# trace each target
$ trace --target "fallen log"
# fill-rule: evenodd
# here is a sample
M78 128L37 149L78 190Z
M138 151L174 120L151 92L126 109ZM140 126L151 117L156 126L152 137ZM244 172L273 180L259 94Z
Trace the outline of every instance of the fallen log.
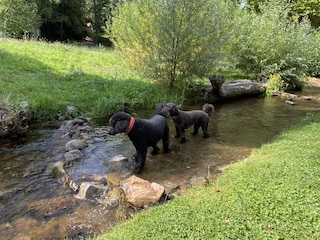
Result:
M205 90L204 101L210 103L212 103L227 99L239 98L243 97L254 96L260 95L265 92L267 84L262 82L258 82L250 80L237 80L228 82L224 82L224 77L218 77L214 76L209 78L211 85L207 85Z

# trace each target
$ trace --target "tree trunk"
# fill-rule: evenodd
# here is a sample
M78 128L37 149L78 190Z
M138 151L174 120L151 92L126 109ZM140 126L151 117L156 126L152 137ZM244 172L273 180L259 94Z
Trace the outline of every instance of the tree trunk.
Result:
M218 77L214 76L209 78L211 85L206 87L204 98L205 102L212 103L222 100L227 99L238 98L248 96L254 96L261 95L266 89L266 83L259 82L248 80L238 80L225 83L224 81L224 77Z

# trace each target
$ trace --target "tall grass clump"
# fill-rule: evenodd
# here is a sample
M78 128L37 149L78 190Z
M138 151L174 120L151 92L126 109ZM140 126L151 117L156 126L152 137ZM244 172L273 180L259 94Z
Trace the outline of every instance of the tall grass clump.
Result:
M320 128L320 115L315 115L308 118L301 124L285 132L272 142L256 149L246 161L231 165L218 179L207 186L189 190L186 195L138 214L132 219L117 226L110 232L97 238L101 240L124 239L193 239L320 239L320 205L319 201L320 193L320 154L318 150L319 140L317 132Z
M275 74L279 74L288 88L300 89L303 85L305 81L305 77L312 72L317 72L315 59L319 59L320 54L318 47L320 42L317 36L316 30L312 29L310 22L306 18L299 22L294 22L290 17L289 10L282 1L273 1L260 4L258 13L253 10L243 9L237 21L241 23L233 36L235 37L232 42L231 55L237 67L244 71L256 74L256 78L264 81L268 81L269 77Z
M35 120L62 119L70 116L67 110L68 105L74 107L78 110L71 114L76 115L102 116L127 108L132 111L142 108L153 108L155 103L171 101L180 102L183 97L179 89L171 89L156 83L151 79L143 78L136 72L126 69L117 52L112 49L87 47L76 45L68 45L57 43L53 43L26 41L20 41L8 39L0 39L0 99L7 99L16 109L20 109L23 102Z

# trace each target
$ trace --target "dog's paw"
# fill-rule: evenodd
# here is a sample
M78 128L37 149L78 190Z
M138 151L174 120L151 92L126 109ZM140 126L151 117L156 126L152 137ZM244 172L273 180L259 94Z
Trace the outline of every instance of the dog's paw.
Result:
M186 138L181 138L180 143L185 143L186 142Z
M153 155L155 155L159 153L160 149L157 147L152 149L154 150L150 153Z
M164 153L171 153L173 151L170 149L164 149Z
M134 173L136 174L140 174L142 170L143 166L140 164L136 164L136 165L134 169Z
M203 138L208 138L209 136L209 134L205 134L204 133Z

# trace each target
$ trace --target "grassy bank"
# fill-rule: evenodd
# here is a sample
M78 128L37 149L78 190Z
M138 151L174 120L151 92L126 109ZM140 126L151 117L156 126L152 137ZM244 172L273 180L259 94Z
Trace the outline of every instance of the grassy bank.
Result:
M120 58L114 50L102 48L93 48L55 43L18 41L9 39L0 39L0 102L9 103L16 109L20 109L22 102L28 101L28 110L35 119L42 120L67 118L66 106L75 106L79 111L74 115L102 116L123 109L125 105L134 110L140 108L153 108L155 103L171 101L176 102L181 102L181 92L177 89L173 90L165 86L157 84L151 80L140 77L137 73L128 70L124 67Z
M319 145L320 115L310 117L299 125L284 133L271 143L265 145L259 149L254 151L247 161L234 164L224 172L224 174L213 183L206 187L192 189L183 197L175 199L166 204L153 208L137 215L131 220L119 225L111 232L96 239L154 239L281 239L320 239L320 156Z

